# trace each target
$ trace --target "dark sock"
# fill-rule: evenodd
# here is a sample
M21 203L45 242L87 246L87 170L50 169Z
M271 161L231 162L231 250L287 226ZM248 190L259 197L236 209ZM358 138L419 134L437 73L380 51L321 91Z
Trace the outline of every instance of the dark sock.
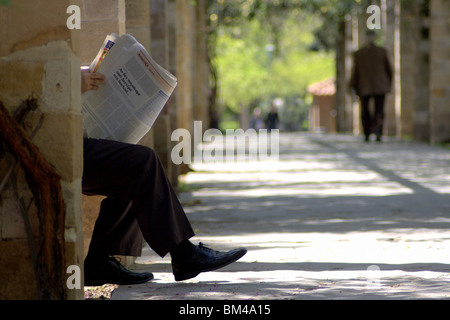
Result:
M188 240L184 240L179 244L174 249L170 251L170 255L171 255L173 261L179 262L181 261L185 261L191 258L194 254L196 250L196 246L193 244Z

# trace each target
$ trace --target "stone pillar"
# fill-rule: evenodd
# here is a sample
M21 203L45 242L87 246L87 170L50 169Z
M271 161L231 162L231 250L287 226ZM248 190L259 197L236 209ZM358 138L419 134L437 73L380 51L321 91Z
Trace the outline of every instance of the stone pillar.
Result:
M82 241L81 206L82 148L82 122L81 111L79 57L79 31L67 29L66 21L69 16L66 12L68 6L81 4L76 0L38 0L32 1L12 0L0 4L1 37L0 50L0 100L12 114L24 100L33 97L37 102L37 109L28 113L24 118L26 135L32 136L32 141L46 160L60 176L65 210L65 265L81 265L83 251ZM27 242L27 234L22 215L23 210L27 211L31 225L31 231L36 241L39 233L36 202L31 202L33 196L30 191L21 166L17 164L10 178L1 192L0 215L0 299L38 299L36 279L34 274L29 246ZM10 154L0 152L0 177L4 177L14 161ZM66 278L61 280L66 292L66 297L70 299L83 299L83 290L69 289L65 286Z
M386 1L386 16L387 18L384 33L386 50L387 48L390 60L393 70L394 75L393 78L391 92L386 98L385 113L385 134L391 136L398 136L401 129L400 115L401 111L400 100L401 95L400 90L401 90L400 73L400 0L394 0L390 1Z
M176 31L177 23L176 0L167 0L168 38L168 70L173 74L178 77L177 62L177 50ZM170 126L173 130L178 128L178 119L179 115L178 113L179 107L177 98L178 94L177 95L178 87L170 98L168 103L171 106L168 108L170 117ZM178 183L178 178L180 174L180 165L176 165L172 163L170 180L175 187ZM177 143L176 142L172 142L172 146Z
M193 63L194 59L193 52L195 41L193 36L195 28L194 15L194 11L195 9L189 1L181 0L176 0L176 13L177 17L176 22L176 50L177 70L178 86L176 94L177 94L178 114L178 128L184 128L192 132L193 126L193 87L195 82L193 75ZM185 173L187 168L182 166L181 173Z
M431 125L431 143L447 142L450 141L450 40L449 36L450 32L450 2L443 0L431 0L430 35L430 103Z
M430 127L429 104L429 6L428 1L422 0L418 1L402 2L401 15L401 94L402 98L401 103L401 118L402 124L401 137L412 138L419 141L429 141Z
M81 11L82 15L81 40L81 54L80 59L82 65L89 65L95 57L103 42L106 36L111 33L116 33L120 35L125 33L125 0L81 0L82 4Z
M353 61L353 55L359 48L364 45L365 38L365 30L367 15L365 15L361 22L361 17L357 16L356 10L352 12L351 23L351 28L347 32L346 36L348 40L346 46L347 56L346 58L347 62L346 64L350 63L350 55L347 53L351 52L352 54L351 58ZM360 114L361 106L359 97L355 94L352 94L350 97L346 96L346 103L347 117L346 124L349 132L353 132L354 135L359 135L361 131L361 123ZM347 81L349 81L349 72L352 72L348 68L346 69L347 75Z
M414 139L419 141L430 142L430 111L429 104L430 88L429 89L430 78L430 9L428 0L422 0L420 1L414 1L414 7L416 19L416 62L416 71L414 76L415 82L415 104L413 121L414 123Z
M136 38L145 48L150 54L151 50L151 44L150 21L150 0L125 0L125 19L126 33L130 34Z
M202 121L203 132L208 129L210 122L208 111L209 83L209 70L207 46L206 15L207 5L205 0L198 0L197 2L195 14L196 14L196 30L195 34L196 38L195 71L195 79L194 104L194 120Z
M354 30L353 22L357 20L349 13L339 25L339 35L337 40L336 61L336 99L337 121L337 130L340 132L353 132L353 103L357 99L356 95L352 95L351 96L349 86L353 63L353 54L355 50L353 44L353 28Z
M165 69L169 69L168 30L168 19L167 0L150 0L151 22L151 54L154 60ZM153 127L154 133L154 147L164 167L168 177L172 177L171 144L171 138L170 109L172 104L170 100L168 102L161 112ZM172 180L172 183L177 182Z
M412 138L414 134L414 123L413 119L415 106L415 92L416 88L415 83L415 74L417 67L416 59L417 61L417 25L416 16L414 11L414 7L411 2L402 2L401 13L401 99L401 137L407 137Z
M125 17L126 33L130 34L136 38L136 40L140 42L151 55L151 44L150 21L150 0L125 0ZM139 142L138 144L153 148L154 146L154 133L153 127Z

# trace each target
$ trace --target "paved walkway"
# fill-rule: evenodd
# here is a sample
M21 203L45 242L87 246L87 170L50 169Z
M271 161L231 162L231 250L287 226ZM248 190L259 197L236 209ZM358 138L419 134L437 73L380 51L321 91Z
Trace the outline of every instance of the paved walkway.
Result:
M450 151L442 148L388 139L381 144L361 142L360 138L346 135L316 135L293 133L280 135L280 162L252 162L219 164L198 164L193 167L197 171L185 176L185 182L191 191L180 195L197 235L193 240L221 250L242 246L248 247L248 253L240 261L220 270L203 274L186 282L175 282L171 273L170 258L161 259L147 247L132 269L152 271L156 280L140 285L118 287L111 299L165 300L226 299L271 299L448 299L450 295Z

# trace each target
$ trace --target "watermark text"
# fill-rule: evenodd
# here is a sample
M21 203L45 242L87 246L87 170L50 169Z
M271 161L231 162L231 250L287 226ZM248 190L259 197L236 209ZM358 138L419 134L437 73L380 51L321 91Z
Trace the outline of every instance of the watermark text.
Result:
M265 129L260 130L248 129L245 131L242 129L227 129L224 135L219 129L209 129L202 133L202 121L194 121L193 139L189 130L181 128L174 130L171 136L171 141L178 142L173 148L171 152L171 158L173 163L177 165L182 163L186 164L206 162L223 163L227 162L260 161L268 160L277 161L279 158L279 130L273 130L269 131Z

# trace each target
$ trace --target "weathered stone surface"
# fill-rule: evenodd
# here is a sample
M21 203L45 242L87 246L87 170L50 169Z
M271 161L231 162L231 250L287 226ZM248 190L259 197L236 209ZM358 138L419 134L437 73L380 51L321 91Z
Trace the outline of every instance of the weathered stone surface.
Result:
M1 268L0 277L0 281L1 285L0 290L0 300L34 299L37 299L37 291L35 278L29 251L27 240L11 240L9 241L0 241L0 264Z
M53 166L60 175L62 180L69 181L73 181L82 176L82 119L81 115L69 113L65 114L57 113L45 113L40 128L37 132L33 140L36 145L49 163ZM33 114L27 122L30 127L35 128L41 116L37 114Z
M3 191L1 195L1 200L2 202L0 206L2 212L0 220L1 220L0 227L0 239L22 239L26 238L25 224L22 215L22 210L25 209L25 205L28 205L33 197L30 191L28 190L25 178L22 170L18 170L17 178L17 191L23 199L23 203L24 207L22 207L11 184L9 184ZM31 226L31 231L34 236L38 236L38 224L37 211L34 203L32 203L27 210L28 216Z
M68 16L66 12L67 7L72 4L78 5L79 1L75 0L50 1L42 0L29 1L23 0L12 0L9 6L0 6L0 16L2 23L0 30L0 37L2 40L0 44L0 56L6 56L14 52L20 51L32 47L37 47L45 45L51 41L59 40L67 42L71 47L71 35L72 31L67 28L66 23Z
M101 46L106 36L111 33L121 34L125 33L125 0L82 0L81 13L81 22L82 26L80 33L81 48L80 59L82 65L89 65L95 57Z
M33 95L37 97L42 94L42 85L41 80L43 76L46 63L34 61L11 61L8 59L0 59L0 86L3 90L0 90L0 99L9 110L11 112L13 111L13 107L17 107L26 99Z

